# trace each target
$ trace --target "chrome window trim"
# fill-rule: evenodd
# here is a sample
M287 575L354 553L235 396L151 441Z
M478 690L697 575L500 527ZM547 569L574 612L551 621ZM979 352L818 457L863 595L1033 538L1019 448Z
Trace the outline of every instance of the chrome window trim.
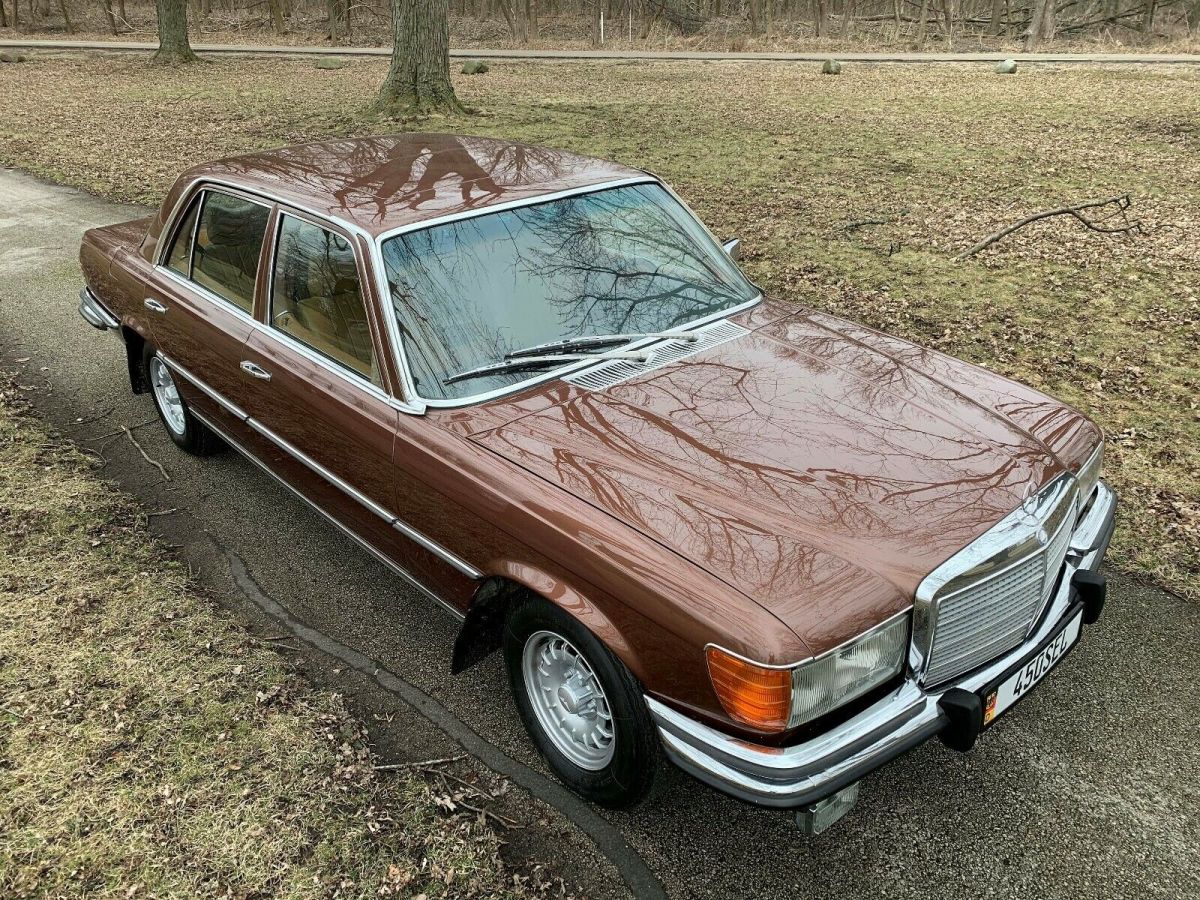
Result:
M326 511L321 508L272 470L247 448L203 414L192 411L194 416L217 434L227 443L254 465L270 476L386 567L407 580L415 587L461 622L466 616L419 581L416 577L387 557L368 542L349 529Z
M307 214L299 215L292 211L285 210L281 204L278 209L270 242L269 268L267 275L265 306L265 322L256 322L265 326L269 334L285 337L308 352L309 358L317 357L335 371L339 370L369 390L389 397L381 387L351 367L338 362L307 343L274 325L273 302L276 268L279 251L279 241L285 217L336 235L339 229L326 227L331 223L322 224L310 220ZM355 260L355 269L359 284L359 295L366 313L366 300L362 293L362 285L370 283L363 275L359 253L355 251L352 239L346 239ZM378 369L381 360L376 359L375 364ZM345 240L345 235L337 235ZM372 338L376 334L372 328ZM371 350L374 354L374 342Z
M166 265L166 260L177 235L172 235L166 242L160 241L161 247L158 251L158 259L154 265L155 269L169 272L187 284L202 287L194 281L194 250L200 220L203 215L209 191L205 185L211 183L206 180L199 182L188 191L178 205L172 217L172 228L175 224L175 220L182 211L184 217L190 204L186 201L194 199L198 205L196 219L194 223L189 241L188 262L188 275L184 276ZM263 196L222 185L222 189L212 191L241 199L266 209L270 223L272 209L277 203ZM253 320L254 300L252 296L250 311L244 310L232 300L216 293L210 289L203 288L208 296L217 298L227 305L240 312L247 313ZM259 251L260 263L267 240L267 229L264 225L263 244Z
M166 355L161 355L167 365L237 418L263 437L386 522L393 528L468 577L477 580L483 577L483 573L450 551L401 520L396 515L377 503L350 484L296 447L227 399L197 376Z
M1003 566L978 578L992 578L1046 550L1050 538L1061 527L1075 528L1074 521L1058 520L1044 542L1039 536L1053 516L1063 509L1066 517L1079 510L1075 477L1068 472L1058 476L976 539L950 557L922 580L915 594L909 661L910 670L918 680L924 677L933 645L938 609L941 602L958 594L961 588L938 596L944 587L1008 550L1022 548L1020 553L1005 561ZM1041 625L1050 598L1044 599L1030 626L1031 631ZM1069 505L1066 500L1068 494L1075 495Z
M169 234L176 227L178 218L187 209L188 201L212 184L233 194L243 195L249 200L282 208L287 207L310 217L316 222L322 222L339 228L362 241L372 264L378 262L371 249L375 247L374 239L369 232L349 220L328 215L291 199L283 200L258 191L251 190L233 181L204 175L189 186L164 223L161 234ZM424 405L405 399L416 395L404 384L405 397L395 396L346 370L332 366L293 340L287 339L285 343L322 365L329 371L367 390L399 411L412 415L424 414ZM167 273L186 286L203 291L207 297L217 299L244 316L251 325L260 329L267 327L256 318L219 297L161 264L168 241L163 241L160 234L158 253L159 261L154 263L154 270ZM287 338L267 328L267 333L276 339ZM391 304L380 297L380 305L387 308ZM380 311L387 323L386 308ZM370 279L364 279L363 284L370 284ZM402 383L405 376L402 369Z
M178 273L166 267L155 265L155 271L213 302L221 304L222 308L233 314L252 329L265 334L341 379L370 394L375 398L402 412L413 413L413 408L376 385L352 371L331 362L315 351L285 333L271 328L252 316L201 285L186 279Z
M412 378L387 280L382 248L384 242L399 235L427 229L466 219L553 202L566 198L640 184L652 184L660 186L698 223L709 238L715 251L724 256L720 243L704 223L670 187L652 174L644 174L468 210L401 226L382 233L372 241L373 262L377 273L380 302L401 373L405 394L427 408L452 409L473 405L522 391L601 364L605 361L578 361L538 374L504 387L454 400L430 399L419 396ZM763 294L750 280L746 280L758 293L746 302L675 327L669 331L682 331L703 326L717 320L731 317L762 302ZM629 345L631 350L654 344L659 339L652 338ZM745 277L735 262L731 261L740 274Z

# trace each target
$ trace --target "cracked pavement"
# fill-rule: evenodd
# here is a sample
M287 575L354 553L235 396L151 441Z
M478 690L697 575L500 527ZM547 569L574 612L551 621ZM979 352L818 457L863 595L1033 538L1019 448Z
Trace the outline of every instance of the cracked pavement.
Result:
M655 800L636 811L615 813L584 805L549 778L520 727L497 656L457 678L447 673L456 622L394 576L281 487L233 452L201 461L178 452L162 431L148 396L131 396L118 341L87 326L76 313L78 240L85 228L145 214L139 208L114 204L0 169L0 365L15 370L39 413L64 434L105 455L101 476L113 479L154 512L149 527L188 564L205 590L256 630L289 630L309 677L349 695L382 750L410 760L470 752L475 764L511 779L526 828L513 833L513 853L548 864L591 896L728 896L1173 898L1200 896L1200 738L1192 707L1200 665L1200 608L1112 572L1106 615L1046 681L963 756L930 742L864 780L857 809L822 837L804 837L785 813L754 808L724 797L668 767ZM120 431L124 424L172 477L166 482Z

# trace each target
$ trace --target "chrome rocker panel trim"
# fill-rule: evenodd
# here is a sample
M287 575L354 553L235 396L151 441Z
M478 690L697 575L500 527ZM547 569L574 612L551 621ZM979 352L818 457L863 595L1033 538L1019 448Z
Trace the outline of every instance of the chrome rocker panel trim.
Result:
M649 696L645 698L668 758L692 776L734 797L764 806L789 808L813 804L844 788L941 731L949 722L939 705L943 693L953 687L977 691L1001 675L1056 629L1071 604L1071 579L1078 570L1098 570L1112 536L1117 498L1111 488L1101 480L1088 512L1076 526L1060 586L1036 628L1019 647L966 676L928 693L911 677L903 685L851 719L802 744L785 748L769 747L734 738L682 714Z
M119 333L120 321L108 311L86 285L79 291L79 312L82 318L90 325L102 331L109 330Z
M248 449L208 417L194 410L188 410L194 417L220 437L224 442L255 466L264 472L334 526L339 531L391 571L408 581L424 595L431 599L460 622L465 618L464 614L433 592L416 578L307 497L300 491L271 469Z
M483 573L458 556L409 525L290 443L217 392L197 376L165 354L160 354L169 367L254 431L389 524L397 531L435 555L466 576L477 580L483 578ZM247 453L235 441L229 440L240 452ZM211 421L201 416L202 421L211 427ZM225 439L225 434L220 429L214 428Z

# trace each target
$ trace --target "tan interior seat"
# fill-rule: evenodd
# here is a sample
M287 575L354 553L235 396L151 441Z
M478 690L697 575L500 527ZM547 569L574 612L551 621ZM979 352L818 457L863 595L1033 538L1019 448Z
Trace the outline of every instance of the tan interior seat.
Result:
M193 278L196 282L248 311L252 309L256 276L267 211L250 203L251 211L226 209L215 197L204 204L194 252Z
M366 314L352 255L347 259L327 256L319 260L308 258L301 252L289 253L281 249L273 302L274 323L280 329L321 353L370 379L374 383L380 383Z

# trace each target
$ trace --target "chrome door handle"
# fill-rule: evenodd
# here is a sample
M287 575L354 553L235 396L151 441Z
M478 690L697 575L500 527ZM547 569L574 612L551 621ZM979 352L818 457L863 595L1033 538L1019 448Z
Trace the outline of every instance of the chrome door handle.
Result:
M250 361L241 361L240 366L241 370L247 374L255 378L268 381L272 378L271 373L263 369L256 364Z
M165 314L168 310L167 306L159 301L152 298L148 298L144 300L144 307L158 314Z

